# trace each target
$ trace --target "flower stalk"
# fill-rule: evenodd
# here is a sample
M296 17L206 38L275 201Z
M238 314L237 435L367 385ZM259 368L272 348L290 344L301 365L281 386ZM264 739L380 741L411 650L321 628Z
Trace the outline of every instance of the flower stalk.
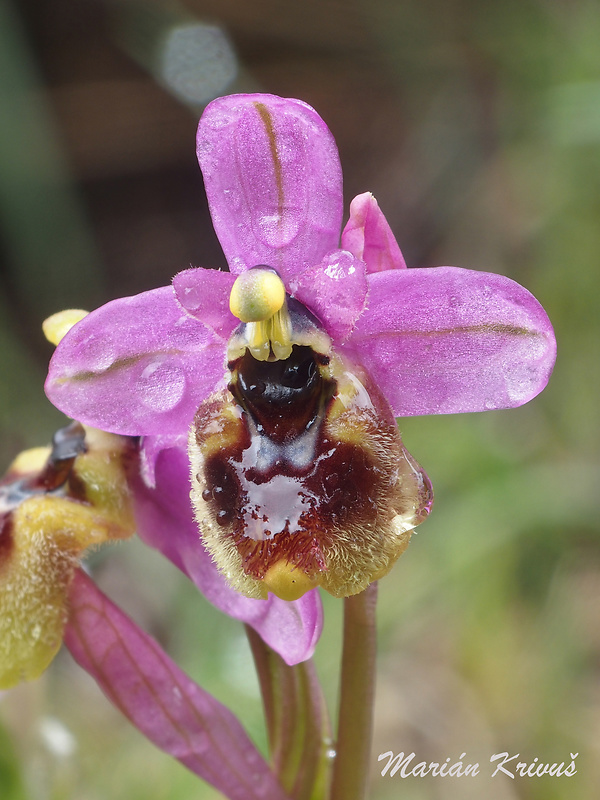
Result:
M334 766L331 800L364 800L367 796L373 723L373 705L375 689L376 645L376 617L377 581L364 591L344 599L344 626L336 754Z
M289 667L279 655L269 648L253 629L246 625L246 630L258 675L263 702L271 759L271 766L283 787L294 800L327 800L331 777L331 726L325 702L312 660Z

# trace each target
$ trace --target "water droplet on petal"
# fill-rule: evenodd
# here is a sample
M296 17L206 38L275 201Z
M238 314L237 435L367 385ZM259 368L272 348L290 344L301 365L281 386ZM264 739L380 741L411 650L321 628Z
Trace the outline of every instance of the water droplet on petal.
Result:
M159 413L170 411L181 401L185 390L186 380L183 371L176 364L154 361L144 369L136 385L136 389L144 404L149 408Z
M103 337L99 337L93 334L88 337L87 341L82 342L80 346L82 359L85 361L86 369L92 372L100 372L109 368L117 359L117 353L114 344Z
M182 302L185 308L190 311L194 311L198 309L202 301L202 298L199 286L193 285L191 286L186 286L183 291Z

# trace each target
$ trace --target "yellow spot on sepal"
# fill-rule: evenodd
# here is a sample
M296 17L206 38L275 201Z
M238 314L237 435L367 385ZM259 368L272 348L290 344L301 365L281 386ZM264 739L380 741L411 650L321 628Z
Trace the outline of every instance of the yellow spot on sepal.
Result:
M310 590L316 586L316 582L299 568L282 559L273 564L267 571L264 577L263 581L269 592L274 594L281 599L288 601L297 600Z
M73 326L82 319L87 316L88 312L80 309L68 309L56 313L47 318L42 324L43 333L48 341L56 346Z

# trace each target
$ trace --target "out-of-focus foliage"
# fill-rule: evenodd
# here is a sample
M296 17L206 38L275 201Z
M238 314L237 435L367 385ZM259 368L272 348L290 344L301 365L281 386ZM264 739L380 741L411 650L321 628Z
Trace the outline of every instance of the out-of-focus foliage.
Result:
M265 91L307 99L330 125L340 147L348 197L371 189L396 233L410 267L451 264L505 273L530 288L554 321L560 354L547 392L522 409L477 415L400 420L406 444L431 475L436 491L435 511L380 589L381 650L372 781L373 799L589 800L600 782L600 556L598 519L600 224L600 6L592 0L510 0L495 4L469 0L311 0L307 2L190 0L177 19L219 25L238 58L237 75L222 91ZM97 305L109 298L164 284L182 267L222 265L194 159L194 134L197 114L168 92L159 56L175 11L168 4L48 1L23 0L0 25L8 45L0 47L1 196L0 447L6 465L19 448L47 441L61 420L45 403L41 387L49 350L38 325L58 305ZM0 767L1 799L186 800L215 796L131 730L64 653L43 680L0 697ZM125 544L93 564L101 585L168 648L190 673L242 715L254 736L264 743L256 681L242 630L207 605L176 571L138 544ZM416 751L418 761L480 761L478 778L381 778L378 753ZM561 762L578 752L574 778L491 778L490 756L504 750L524 761ZM341 605L326 597L327 626L316 657L331 703L335 705ZM216 60L209 83L225 64L215 41Z

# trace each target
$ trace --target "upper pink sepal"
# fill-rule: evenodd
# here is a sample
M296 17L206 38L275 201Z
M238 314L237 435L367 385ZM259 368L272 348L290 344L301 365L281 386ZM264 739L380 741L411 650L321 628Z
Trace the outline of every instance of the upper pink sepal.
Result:
M132 480L134 507L139 536L147 544L157 549L168 558L192 580L209 602L230 616L246 623L255 629L262 639L290 665L307 660L312 656L323 626L323 610L318 590L312 590L298 600L289 603L271 594L267 600L250 599L232 589L217 569L201 540L190 503L189 465L185 448L174 446L168 449L153 448L151 442L147 440L144 449L149 448L148 458L153 466L154 489L135 476Z
M336 250L329 254L318 264L305 270L290 281L289 288L291 295L307 306L318 318L327 330L335 339L342 341L348 337L352 330L356 321L365 308L368 289L364 263L348 252L341 250Z
M342 248L349 251L365 262L369 273L393 269L405 269L406 265L400 249L387 221L380 209L376 200L370 192L366 192L355 197L350 204L350 217L342 233L341 242Z
M189 678L162 650L157 643L106 597L83 572L77 570L70 591L70 610L64 641L75 659L96 681L104 693L129 720L156 746L179 761L231 800L286 800L287 796L264 760L233 713Z
M206 107L199 124L197 142L197 154L204 178L213 224L233 274L258 265L274 267L285 281L292 275L321 260L323 254L338 247L342 210L342 173L335 141L325 123L311 107L301 101L268 95L232 95L216 99Z
M45 390L52 403L67 415L83 423L110 432L128 435L177 434L187 430L200 403L213 389L225 370L223 342L205 326L184 311L176 301L173 288L169 286L113 301L88 314L70 330L58 345L51 360Z
M556 344L552 327L543 308L525 288L503 276L452 267L437 267L424 269L395 270L369 275L369 309L358 321L349 341L385 393L396 416L468 412L519 406L536 396L547 384L556 357Z
M196 268L191 268L174 275L173 284L177 300L185 311L197 319L223 339L228 339L232 332L239 324L239 320L234 317L229 308L229 296L236 276L230 273L212 269Z

